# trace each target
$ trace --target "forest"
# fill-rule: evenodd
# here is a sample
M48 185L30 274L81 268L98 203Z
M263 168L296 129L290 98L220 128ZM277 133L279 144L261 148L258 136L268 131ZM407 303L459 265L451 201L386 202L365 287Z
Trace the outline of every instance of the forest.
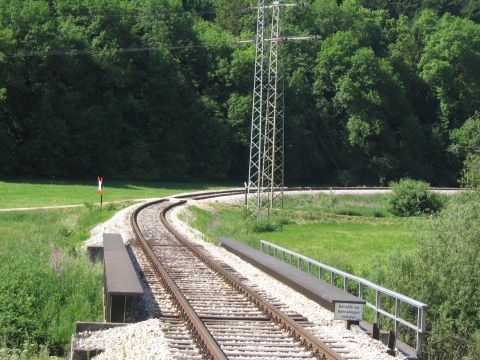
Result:
M237 40L255 38L256 13L253 0L4 0L0 4L0 177L82 178L102 175L108 178L150 180L243 180L247 176L254 60L254 44L239 44ZM282 48L285 84L285 171L287 184L382 185L402 177L423 179L435 185L456 186L460 177L464 154L457 152L452 145L463 124L480 110L480 2L476 0L410 0L394 1L372 0L313 0L300 7L285 9L283 16L284 35L319 35L318 41L286 41Z

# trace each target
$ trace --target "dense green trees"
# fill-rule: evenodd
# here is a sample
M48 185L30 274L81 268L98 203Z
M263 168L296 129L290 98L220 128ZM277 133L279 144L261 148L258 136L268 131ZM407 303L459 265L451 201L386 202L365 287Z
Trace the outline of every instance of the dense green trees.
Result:
M364 6L376 9L383 9L388 10L391 15L397 17L401 15L415 16L424 9L433 9L442 14L448 12L454 15L465 17L478 22L480 21L480 3L475 0L398 0L394 1L390 0L361 0L361 2Z
M464 158L464 166L461 181L465 187L476 189L480 189L480 113L477 112L474 116L469 119L459 128L454 130L451 135L453 143L449 150Z
M254 39L255 12L245 10L255 0L4 0L0 2L0 176L93 177L101 174L107 177L168 180L191 179L245 179L247 170L254 50L253 45L233 43L238 39ZM466 186L480 187L479 123L480 97L480 2L476 0L343 0L312 0L307 7L284 10L285 34L321 34L322 41L284 43L283 50L286 103L286 183L299 182L338 184L384 184L404 177L421 178L436 185L455 185L460 177ZM471 334L478 326L478 292L470 278L478 279L478 194L455 201L435 221L431 232L424 234L418 251L413 257L399 258L389 282L430 304L430 316L438 320L432 328L426 351L434 359L443 355L464 356L470 343L472 360L479 353ZM408 282L411 274L427 277L426 283ZM455 348L457 339L463 341L460 349ZM456 334L446 340L441 335Z
M254 49L252 45L235 45L233 40L254 38L255 13L244 9L255 4L253 0L216 0L194 1L166 0L86 0L32 1L7 0L0 3L0 176L57 176L84 177L97 175L146 179L244 179L247 168ZM435 184L453 185L459 177L462 155L447 150L452 142L451 134L480 108L480 73L476 68L480 60L480 25L476 23L479 9L476 1L407 1L397 2L314 0L308 7L285 10L285 34L321 34L322 41L285 43L284 50L286 104L286 182L305 182L351 184L379 184L407 176L424 179Z

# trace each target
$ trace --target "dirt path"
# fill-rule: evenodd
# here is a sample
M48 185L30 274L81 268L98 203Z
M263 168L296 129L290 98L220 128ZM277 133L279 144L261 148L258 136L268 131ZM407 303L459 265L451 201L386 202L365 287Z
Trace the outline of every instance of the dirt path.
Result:
M58 205L48 206L32 207L10 208L0 208L0 212L10 212L29 211L42 210L61 209L76 208L86 206L83 204L77 204L73 205ZM108 202L104 202L103 205L131 202L135 203L149 201L150 198L147 199L137 199L121 200ZM94 203L94 205L100 205L100 203Z

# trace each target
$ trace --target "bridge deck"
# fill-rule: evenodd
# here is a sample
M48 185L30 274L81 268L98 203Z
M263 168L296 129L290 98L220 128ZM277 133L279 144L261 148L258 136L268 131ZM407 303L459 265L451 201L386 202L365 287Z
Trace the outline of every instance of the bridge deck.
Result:
M364 300L319 279L315 278L304 272L290 265L272 257L262 253L259 251L235 240L224 238L220 238L221 246L282 282L286 284L319 304L329 310L333 312L335 307L335 303L365 304Z

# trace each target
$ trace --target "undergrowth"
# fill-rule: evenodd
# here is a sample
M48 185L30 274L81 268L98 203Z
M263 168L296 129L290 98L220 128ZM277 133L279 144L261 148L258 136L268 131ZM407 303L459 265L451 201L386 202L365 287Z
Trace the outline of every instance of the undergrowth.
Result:
M48 348L44 346L39 346L34 344L24 343L21 348L8 348L5 344L0 342L0 360L51 360L55 358L50 356L49 353Z
M32 351L40 358L47 352L52 355L64 355L68 350L70 337L73 332L75 320L98 321L102 319L102 299L101 294L103 269L101 265L91 265L85 252L80 250L80 243L88 238L91 227L110 218L121 207L117 205L110 205L103 207L90 205L75 209L22 212L8 212L0 214L0 232L2 236L0 254L0 354L14 358L23 359L26 353L32 358Z

